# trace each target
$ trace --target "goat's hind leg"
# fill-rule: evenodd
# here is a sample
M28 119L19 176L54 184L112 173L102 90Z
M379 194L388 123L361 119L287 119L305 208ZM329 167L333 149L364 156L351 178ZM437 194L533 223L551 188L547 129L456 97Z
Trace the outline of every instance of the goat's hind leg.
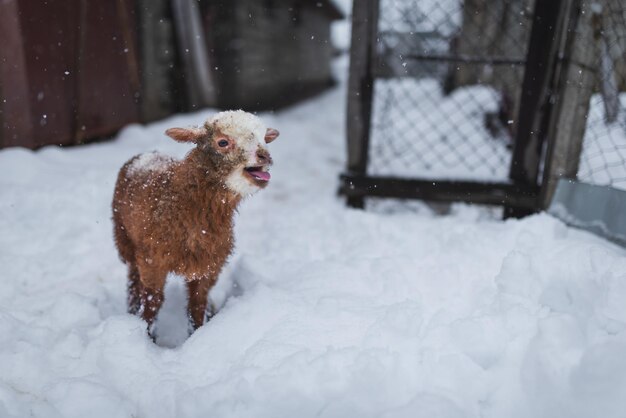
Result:
M122 224L119 211L114 207L113 215L114 229L114 237L121 259L127 264L128 268L127 297L127 312L134 315L138 314L141 307L141 295L143 291L143 287L141 283L139 271L136 261L134 245L129 238L125 228Z
M148 326L148 333L154 340L155 334L154 325L156 318L164 300L164 290L167 273L157 268L153 268L143 265L139 267L139 272L141 280L141 294L139 311L143 320L145 320Z
M137 315L141 307L142 301L141 299L143 291L143 287L140 280L139 271L137 267L134 263L128 263L128 273L127 296L127 310L129 314Z

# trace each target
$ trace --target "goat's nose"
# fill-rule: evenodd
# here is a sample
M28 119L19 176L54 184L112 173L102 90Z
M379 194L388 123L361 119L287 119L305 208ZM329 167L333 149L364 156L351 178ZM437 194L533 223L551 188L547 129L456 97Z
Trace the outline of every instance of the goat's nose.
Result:
M262 149L258 149L256 154L258 162L265 165L268 164L272 164L272 159L268 151Z

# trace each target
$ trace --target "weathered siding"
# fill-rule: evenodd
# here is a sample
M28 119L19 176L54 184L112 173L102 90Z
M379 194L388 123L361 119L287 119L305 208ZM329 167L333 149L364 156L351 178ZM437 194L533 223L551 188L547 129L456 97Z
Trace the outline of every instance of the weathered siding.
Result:
M332 83L330 64L332 49L330 38L330 20L321 10L299 2L289 1L263 1L239 0L233 17L237 32L228 34L236 40L232 46L230 56L216 51L222 58L219 71L222 75L222 90L220 105L224 107L244 107L250 109L258 109L279 107L308 96L323 89Z
M4 21L12 21L11 48L6 50L1 54L16 57L0 63L3 68L3 96L0 102L6 116L3 127L4 137L3 146L26 146L32 148L48 143L53 139L58 144L69 144L74 142L74 117L70 103L76 94L76 56L75 52L78 30L74 23L78 18L78 2L74 0L65 2L57 0L44 3L15 0L1 4L0 12L2 16L0 24L4 25ZM20 106L20 114L16 115L17 110L14 106ZM19 98L19 102L12 101Z
M134 2L128 0L121 2L85 2L82 6L80 19L76 24L80 27L77 62L77 69L74 79L76 83L76 97L73 102L75 107L76 123L75 143L80 143L88 139L111 134L127 124L139 121L139 62L136 54L137 46L136 34L134 30Z
M161 119L182 108L181 93L175 95L176 89L174 69L176 64L176 57L174 45L174 31L169 0L137 0L139 45L140 67L141 89L140 99L141 107L141 120L145 122Z
M317 9L311 7L310 12L304 14L303 21L299 31L299 44L300 60L299 65L300 73L300 77L303 82L327 82L331 80L330 64L332 56L332 44L330 38L330 23L327 18Z
M25 52L22 47L23 40L17 2L0 2L0 37L3 41L3 45L0 49L0 147L5 147L21 145L33 147L34 139L32 135L33 125L30 110L28 90L28 78L26 72L26 65Z
M111 2L81 2L77 0L51 0L44 2L11 0L0 3L0 22L2 38L8 41L0 53L0 82L3 86L0 91L1 147L20 146L35 148L48 144L65 145L80 143L86 139L111 134L124 125L138 120L137 96L138 82L133 19L134 6L131 0Z
M240 56L239 28L237 24L235 11L239 6L240 0L212 0L201 3L201 9L204 19L205 34L209 53L212 57L213 63L212 71L216 86L216 92L218 99L218 107L231 107L236 101L233 96L238 78L237 74L241 69Z
M181 34L173 26L171 2L167 0L124 0L93 2L74 0L50 0L43 2L20 0L0 0L0 38L3 42L0 48L0 147L19 146L34 148L49 144L69 145L112 134L128 123L158 119L176 111L187 110L193 105L188 80L186 49L181 43ZM332 49L330 41L330 23L341 14L325 1L295 0L205 0L200 2L211 68L217 89L218 106L228 108L267 109L286 105L320 91L331 83L330 64Z

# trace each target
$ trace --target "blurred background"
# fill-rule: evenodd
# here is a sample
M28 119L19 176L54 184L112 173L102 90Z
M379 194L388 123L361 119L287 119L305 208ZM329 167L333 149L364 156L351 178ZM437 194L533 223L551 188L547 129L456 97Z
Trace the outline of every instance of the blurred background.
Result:
M62 0L39 1L12 0L0 2L0 147L21 146L34 149L48 144L65 145L78 144L109 136L128 123L156 121L175 113L191 111L204 107L241 108L248 110L274 110L320 93L336 83L330 71L331 58L338 53L332 41L331 25L346 18L345 10L332 0L120 0L108 1Z
M463 202L504 207L504 217L519 217L548 209L561 180L626 190L626 6L622 0L362 0L354 2L347 112L348 157L341 188L350 206L361 208L386 199L418 199L442 203Z
M346 120L347 161L340 188L352 207L362 207L373 198L419 199L447 203L459 201L505 207L505 216L522 216L547 208L561 177L626 190L626 8L622 0L440 0L331 0L119 0L104 2L81 0L53 0L42 2L7 0L0 3L0 148L19 146L34 149L47 145L73 145L111 137L125 125L160 120L174 114L209 108L274 111L310 98L336 85L345 92L347 103L337 102L335 111ZM350 54L349 82L330 69L334 58Z

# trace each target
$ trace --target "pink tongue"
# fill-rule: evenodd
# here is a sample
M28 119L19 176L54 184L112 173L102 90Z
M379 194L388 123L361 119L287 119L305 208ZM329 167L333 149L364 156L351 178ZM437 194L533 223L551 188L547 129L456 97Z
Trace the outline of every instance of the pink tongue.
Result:
M259 179L266 181L269 181L271 176L269 172L261 171L250 171L250 174L256 178Z

